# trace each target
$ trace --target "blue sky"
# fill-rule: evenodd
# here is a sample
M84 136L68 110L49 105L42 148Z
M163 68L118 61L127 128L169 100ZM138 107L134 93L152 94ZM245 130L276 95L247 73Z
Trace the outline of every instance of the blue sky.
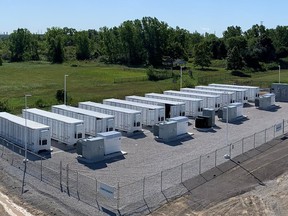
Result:
M214 33L218 36L222 36L222 32L229 26L236 25L240 26L244 31L252 27L252 25L261 23L268 28L274 28L278 25L288 25L288 0L198 0L115 0L31 0L1 0L0 25L0 33L6 32L10 33L18 28L26 28L33 33L44 33L46 29L53 26L74 28L78 30L97 29L104 26L111 27L118 26L124 21L129 20L140 19L145 16L155 17L159 20L168 23L169 26L174 27L178 26L192 32L196 31L202 34L206 32Z

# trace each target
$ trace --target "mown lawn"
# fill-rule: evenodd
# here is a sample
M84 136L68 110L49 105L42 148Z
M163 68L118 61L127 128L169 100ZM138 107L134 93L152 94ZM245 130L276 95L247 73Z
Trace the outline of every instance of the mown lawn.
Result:
M67 74L67 90L68 94L72 99L71 104L76 106L79 101L84 101L88 100L100 102L105 98L123 98L127 95L143 95L149 92L161 92L168 89L179 89L180 81L169 79L156 82L147 80L146 69L140 68L129 68L124 66L114 65L105 65L93 62L84 62L78 63L72 67L72 63L66 63L61 65L44 62L27 62L23 63L5 63L0 68L0 101L8 99L8 104L13 113L20 113L22 108L24 108L24 94L30 94L33 96L28 99L28 107L35 107L36 101L40 99L47 105L47 110L52 105L58 103L55 97L56 91L64 88L64 75ZM211 69L203 71L198 69L192 68L192 76L186 71L183 72L183 87L191 87L198 84L206 84L214 82L223 83L235 83L255 85L263 87L269 87L272 82L278 82L278 71L273 71L243 74L247 77L238 77L243 75L242 73L234 75L231 72L219 67L212 67ZM281 70L281 82L288 82L288 75L287 70Z

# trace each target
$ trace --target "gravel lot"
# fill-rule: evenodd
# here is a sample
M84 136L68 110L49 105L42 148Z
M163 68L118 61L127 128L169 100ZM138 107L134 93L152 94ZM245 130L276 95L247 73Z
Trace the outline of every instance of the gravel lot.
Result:
M159 192L159 179L161 171L175 167L183 163L193 160L199 160L199 156L226 146L226 123L220 121L216 118L216 126L213 131L200 132L193 128L194 121L190 120L189 132L194 133L192 137L169 143L163 143L155 141L150 129L145 129L142 133L136 134L132 137L122 137L122 150L127 152L127 155L104 161L104 162L93 164L85 164L78 162L76 153L74 147L68 147L56 142L53 143L54 150L50 156L52 157L42 162L46 165L54 164L54 169L59 171L59 165L61 160L64 168L68 164L70 170L76 170L83 176L90 176L92 180L96 177L98 180L115 186L118 181L122 185L141 180L132 187L123 187L132 194L127 203L137 199L142 199L142 178L156 174L156 176L146 179L146 187L151 183L152 187L146 189L146 196L156 191ZM59 212L55 215L63 215L72 214L77 208L78 215L90 215L93 211L96 215L103 214L95 210L95 197L89 197L94 194L85 192L91 188L82 188L82 194L87 194L84 200L92 201L93 204L87 205L75 199L76 195L74 198L66 196L68 192L64 189L64 193L59 192L59 175L54 177L55 183L54 188L34 178L27 174L28 189L22 197L25 200L29 200L30 204L37 207L37 203L40 197L47 202L54 202L51 208L42 206L45 202L39 204L40 209L44 208L45 212L49 211L53 214L56 205ZM244 120L229 124L229 144L256 133L270 127L275 124L282 122L283 119L287 119L288 103L278 103L280 108L269 111L259 110L252 106L244 108L244 114L248 118ZM8 190L14 190L14 193L19 193L22 172L20 168L16 173L15 168L2 164L2 173L10 173L15 180L11 181L11 177L6 177L0 174L2 182ZM172 179L176 185L179 181L179 166L171 173L165 172L169 181L166 185L164 180L164 189L167 189ZM158 205L162 203L161 198L157 197L159 194L149 201ZM29 163L30 170L33 174L33 163ZM95 185L95 181L87 182L90 186ZM73 181L69 183L74 184L72 188L76 189ZM194 176L198 175L197 168L196 170ZM81 184L87 180L80 180ZM171 198L176 194L172 192ZM63 181L65 184L65 172ZM123 204L126 196L123 196ZM286 121L286 132L288 125ZM164 192L168 194L169 190Z
M226 146L226 123L219 121L216 116L216 126L213 131L201 132L193 128L194 124L194 120L190 119L189 132L194 134L192 137L166 144L155 141L151 129L144 129L143 133L136 134L132 137L123 137L121 141L122 143L122 150L128 153L127 155L108 160L94 164L87 164L79 163L77 159L77 155L73 149L65 151L65 146L61 144L54 144L54 150L49 160L59 164L61 160L64 167L68 163L71 170L77 170L84 175L90 176L108 184L115 185L120 181L120 185L130 183L152 175L157 174L164 170L174 167L186 162L197 158L201 155L204 155L215 150ZM229 134L228 139L230 144L234 142L270 127L275 124L280 122L284 119L288 119L287 113L288 107L288 103L277 103L281 108L268 111L256 109L253 105L244 108L243 114L248 118L228 125Z

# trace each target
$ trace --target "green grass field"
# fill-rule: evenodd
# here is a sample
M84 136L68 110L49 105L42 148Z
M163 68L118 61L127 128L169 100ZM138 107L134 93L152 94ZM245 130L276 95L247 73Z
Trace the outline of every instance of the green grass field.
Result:
M28 99L28 107L34 107L37 100L42 99L48 108L52 105L57 103L55 96L57 90L64 88L64 75L67 74L67 88L68 96L72 98L71 104L76 106L79 101L84 101L88 100L100 102L105 98L123 98L127 95L143 95L149 92L161 92L168 89L179 89L180 85L180 80L174 81L170 79L156 82L147 80L146 69L140 68L129 68L124 66L114 65L105 65L93 62L79 62L77 67L72 67L70 62L61 65L42 62L26 62L24 63L5 63L0 68L0 99L2 101L7 99L9 107L13 113L20 113L22 108L24 108L24 94L30 94L33 96ZM272 82L278 82L278 71L271 71L245 74L252 77L245 77L233 76L230 72L218 67L212 67L211 69L204 71L192 69L192 78L184 70L183 77L183 87L187 86L189 87L199 84L206 84L214 82L225 83L235 83L254 85L265 87L269 87ZM288 77L287 70L281 70L281 82L288 82Z

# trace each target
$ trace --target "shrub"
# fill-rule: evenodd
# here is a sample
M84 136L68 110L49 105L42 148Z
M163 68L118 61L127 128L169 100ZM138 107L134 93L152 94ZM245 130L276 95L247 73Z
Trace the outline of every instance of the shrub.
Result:
M149 67L147 71L148 80L152 81L156 81L168 79L173 77L173 72L171 71L163 70L165 71L159 70L157 70L152 67Z
M50 106L48 104L43 101L43 99L38 99L35 104L38 108L44 108Z
M0 112L10 112L11 111L8 104L8 100L7 99L3 99L5 100L0 101Z

